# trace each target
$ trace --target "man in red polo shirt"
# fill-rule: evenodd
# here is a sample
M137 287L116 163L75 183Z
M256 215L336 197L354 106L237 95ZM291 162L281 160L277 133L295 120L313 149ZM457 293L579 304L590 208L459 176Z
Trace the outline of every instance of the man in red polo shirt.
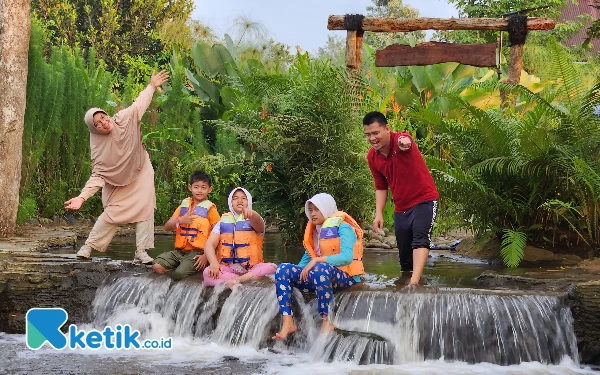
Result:
M391 191L395 207L394 211L394 228L402 271L412 272L408 287L412 289L418 284L428 257L431 242L430 237L437 213L439 195L432 177L416 144L408 133L400 132L392 132L385 116L379 112L370 112L363 119L364 132L367 139L372 146L367 155L368 164L374 179L376 192L376 215L373 224L373 230L382 229L384 225L383 214L388 195L388 187Z

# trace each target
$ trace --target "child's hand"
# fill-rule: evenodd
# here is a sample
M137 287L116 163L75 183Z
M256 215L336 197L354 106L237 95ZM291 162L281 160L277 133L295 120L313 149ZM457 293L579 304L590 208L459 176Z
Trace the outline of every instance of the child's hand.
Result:
M247 208L242 208L242 214L243 218L247 220L251 218L255 213L256 212L251 209Z
M203 254L202 255L198 255L194 256L194 258L196 261L194 264L194 268L198 271L199 271L205 268L208 263L207 255Z
M219 275L220 269L220 264L215 262L216 263L211 263L209 269L209 276L215 279L217 279Z
M192 223L194 219L198 218L198 215L193 214L193 210L191 208L188 212L179 218L179 223L182 224L190 224Z
M308 282L308 274L309 272L316 264L317 263L315 259L313 259L305 266L300 275L300 280L303 281Z

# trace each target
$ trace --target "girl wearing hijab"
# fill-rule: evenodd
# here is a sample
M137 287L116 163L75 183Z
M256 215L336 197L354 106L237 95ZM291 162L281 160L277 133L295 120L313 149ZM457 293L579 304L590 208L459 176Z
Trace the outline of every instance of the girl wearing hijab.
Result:
M263 254L263 239L265 228L264 220L256 211L252 210L252 196L247 190L241 187L237 187L231 191L228 198L229 212L222 215L220 222L214 226L204 248L204 252L210 264L203 272L205 286L214 286L225 281L230 289L235 285L256 277L275 274L276 265L272 263L264 263ZM201 265L197 261L197 271Z
M330 194L321 193L314 196L305 203L305 212L309 220L306 227L303 244L306 250L299 264L282 263L278 266L275 274L276 290L283 322L281 330L272 337L275 340L283 340L297 329L291 311L292 299L292 287L315 291L317 298L318 311L322 318L321 334L327 332L335 328L328 320L329 306L335 292L360 282L360 275L364 274L362 261L363 247L362 243L363 231L353 218L344 212L338 211L335 200Z
M147 254L146 250L154 247L154 212L156 205L154 182L154 172L148 155L142 143L141 134L141 118L150 104L155 90L169 79L168 73L164 70L152 77L146 89L142 91L131 106L116 113L112 118L101 108L93 108L87 111L84 120L90 131L90 144L92 164L92 173L80 195L65 202L65 209L79 210L86 200L102 188L103 213L98 218L85 243L77 253L78 258L89 259L92 249L102 252L106 250L117 229L117 225L136 223L136 251L134 260L146 264L152 263L153 259Z

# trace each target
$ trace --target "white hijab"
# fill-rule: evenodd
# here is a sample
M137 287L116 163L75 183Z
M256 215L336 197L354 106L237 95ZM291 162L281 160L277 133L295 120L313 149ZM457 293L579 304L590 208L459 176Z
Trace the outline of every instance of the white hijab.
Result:
M236 220L238 215L233 208L232 203L232 198L235 192L239 190L243 191L248 201L248 208L252 210L252 197L250 193L244 188L240 187L235 187L230 193L228 199L228 204L230 211L234 216Z
M305 213L310 222L309 203L312 203L316 206L326 219L334 213L338 211L336 203L333 197L326 193L319 193L314 196L305 202ZM316 229L313 233L313 241L315 252L320 256L319 240L319 236L322 226L323 225L316 225Z

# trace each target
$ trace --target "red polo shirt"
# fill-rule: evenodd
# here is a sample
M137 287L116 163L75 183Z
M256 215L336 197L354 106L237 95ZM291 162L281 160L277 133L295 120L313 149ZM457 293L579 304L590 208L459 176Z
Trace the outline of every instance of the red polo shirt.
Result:
M405 212L420 202L438 199L439 195L432 177L419 150L417 145L408 133L390 132L390 142L387 157L372 147L367 154L368 164L374 179L376 190L391 190L396 212ZM399 136L407 136L411 141L411 148L406 151L401 151L398 146L398 140Z

